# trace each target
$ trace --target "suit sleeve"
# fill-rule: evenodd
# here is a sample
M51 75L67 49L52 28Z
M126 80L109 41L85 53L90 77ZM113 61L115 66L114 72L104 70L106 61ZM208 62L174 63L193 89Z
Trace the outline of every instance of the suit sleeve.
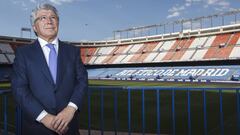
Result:
M26 60L24 57L23 52L19 47L16 51L15 58L13 65L13 69L12 73L11 82L12 92L15 99L18 105L20 105L20 108L29 115L31 119L36 120L36 119L40 113L44 110L42 106L41 105L32 94L30 89L29 88L29 81L27 75L27 67Z
M81 107L82 102L83 98L87 91L88 87L88 77L87 72L82 61L80 57L80 53L79 48L75 48L76 54L75 52L76 56L75 69L76 70L75 83L74 90L70 100L70 102L72 102L77 105L78 109L82 108Z

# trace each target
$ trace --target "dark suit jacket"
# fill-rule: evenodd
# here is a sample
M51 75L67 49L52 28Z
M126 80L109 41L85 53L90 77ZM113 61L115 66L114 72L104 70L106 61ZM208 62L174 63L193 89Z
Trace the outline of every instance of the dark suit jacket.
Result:
M51 131L46 128L40 123L36 121L36 119L43 109L52 114L55 115L65 108L70 101L77 105L80 110L82 101L87 89L87 73L82 62L80 58L80 53L79 48L64 43L60 41L59 42L58 58L57 75L56 85L51 76L47 63L40 45L37 39L33 44L22 47L17 48L14 62L13 66L12 83L12 89L14 97L16 101L20 107L22 111L22 131L23 135L51 135L56 133ZM74 118L69 125L69 132L68 134L72 135L77 134L79 124L78 117L78 111L77 111Z

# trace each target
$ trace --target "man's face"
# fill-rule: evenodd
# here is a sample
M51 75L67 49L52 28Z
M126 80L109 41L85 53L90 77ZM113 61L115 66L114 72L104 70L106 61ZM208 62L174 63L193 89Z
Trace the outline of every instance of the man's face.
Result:
M33 26L34 31L37 33L38 37L39 37L49 42L55 39L57 35L58 31L59 21L55 13L54 12L50 10L46 10L42 9L37 12L36 19Z

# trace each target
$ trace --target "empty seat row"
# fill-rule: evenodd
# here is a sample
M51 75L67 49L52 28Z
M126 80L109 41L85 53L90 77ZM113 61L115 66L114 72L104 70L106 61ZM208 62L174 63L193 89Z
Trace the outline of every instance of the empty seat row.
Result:
M178 61L184 61L207 60L240 58L240 54L238 53L240 50L240 32L238 33L228 33L224 34L214 35L199 37L183 38L179 38L174 40L169 40L157 42L148 42L139 44L121 45L112 46L106 47L101 47L81 48L82 56L83 61L87 64L108 64L141 63L160 62L173 61L171 62Z

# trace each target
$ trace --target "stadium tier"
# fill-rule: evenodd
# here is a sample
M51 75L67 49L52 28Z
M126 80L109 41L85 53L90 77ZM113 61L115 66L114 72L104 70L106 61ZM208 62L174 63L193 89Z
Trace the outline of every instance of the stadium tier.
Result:
M225 67L221 62L223 61L240 60L240 24L236 24L232 25L229 25L203 29L191 30L184 30L180 32L171 33L152 36L148 36L115 40L84 42L71 42L80 48L82 59L87 68L90 66L88 70L90 79L108 78L111 79L129 79L129 76L122 77L115 74L117 74L126 71L132 71L141 72L141 68L145 71L147 68L152 69L149 72L156 74L155 70L158 74L161 71L168 71L172 70L177 73L171 76L163 74L142 76L135 73L130 75L130 79L139 80L139 79L146 80L187 80L224 81L239 80L239 64L229 64ZM6 67L11 67L15 57L14 52L15 48L24 44L25 45L31 43L34 39L30 39L13 37L0 36L0 64L5 66L1 66L0 79L2 79L10 76L10 70ZM207 76L208 72L215 72L216 69L216 72L227 71L225 75L219 77L217 72L215 76ZM204 66L200 64L190 65L194 62L206 62L215 63L215 65ZM177 72L185 72L186 70L187 76L178 76ZM169 66L168 63L185 63L179 66L173 64ZM114 67L106 68L102 68L102 66L110 66L117 65ZM128 68L132 63L136 67L130 66L134 69ZM201 66L192 68L191 66L196 66L201 65ZM95 66L93 70L91 66Z
M4 43L0 43L0 63L6 63L4 64L11 63L12 63L15 57L14 52L12 48L9 44Z
M139 43L138 42L129 44L117 44L112 46L86 47L81 47L81 56L85 64L95 65L96 64L120 64L139 63L170 62L197 61L212 60L235 59L239 59L240 57L239 51L240 47L240 32L232 32L228 33L224 32L221 32L216 34L212 33L208 35L196 34L198 35L190 36L190 35L168 39L165 39L161 36L160 39L153 41L147 41Z

